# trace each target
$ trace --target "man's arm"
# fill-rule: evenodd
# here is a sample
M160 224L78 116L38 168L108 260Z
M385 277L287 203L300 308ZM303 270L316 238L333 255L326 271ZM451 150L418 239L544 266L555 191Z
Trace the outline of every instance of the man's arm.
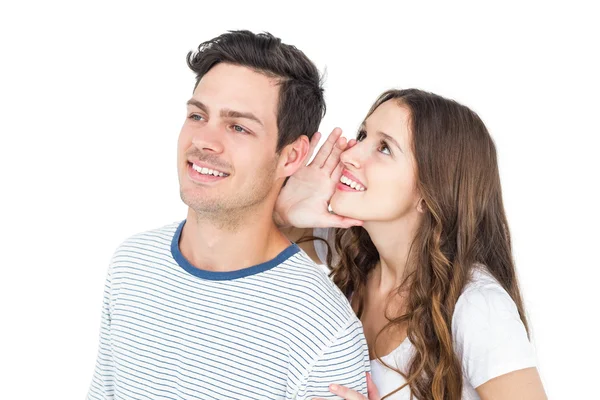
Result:
M369 354L361 323L354 317L350 324L339 334L316 362L309 370L297 391L295 399L309 400L318 397L328 399L340 399L329 391L329 384L337 384L345 386L366 396L367 388L366 373L370 371Z
M101 321L99 347L95 369L92 381L87 398L88 400L97 399L113 399L114 391L114 384L113 376L114 372L111 347L110 346L110 332L111 326L110 311L111 285L111 270L109 266L105 287L101 317Z

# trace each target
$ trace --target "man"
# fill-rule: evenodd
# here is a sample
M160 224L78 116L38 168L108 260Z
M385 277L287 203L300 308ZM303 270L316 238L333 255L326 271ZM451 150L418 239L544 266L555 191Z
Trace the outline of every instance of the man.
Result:
M315 396L330 397L329 383L342 384L366 394L365 372L369 369L369 359L361 325L343 295L299 247L289 242L272 221L273 207L284 181L305 163L310 146L307 134L317 130L325 108L318 70L302 52L269 35L239 31L227 33L200 45L197 52L188 54L188 64L197 76L196 85L178 141L178 171L182 201L190 207L186 220L128 238L116 251L109 267L105 293L98 359L88 398L251 399L308 399Z

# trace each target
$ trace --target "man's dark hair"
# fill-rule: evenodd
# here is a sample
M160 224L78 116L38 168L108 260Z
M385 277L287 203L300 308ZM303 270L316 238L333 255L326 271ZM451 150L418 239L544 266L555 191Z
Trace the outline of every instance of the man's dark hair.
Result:
M204 75L213 67L219 63L227 63L249 68L279 80L280 89L277 116L278 137L277 152L303 135L312 136L318 129L326 109L321 78L315 64L302 52L293 46L282 43L280 39L267 32L256 34L246 30L230 31L199 45L197 52L188 52L187 63L191 70L196 73L196 87Z

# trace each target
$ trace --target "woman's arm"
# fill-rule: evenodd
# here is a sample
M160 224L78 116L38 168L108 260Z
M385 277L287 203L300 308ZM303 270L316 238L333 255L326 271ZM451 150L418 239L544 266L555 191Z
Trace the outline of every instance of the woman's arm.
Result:
M482 400L511 400L515 399L530 400L547 400L540 377L536 368L532 367L510 372L492 379L476 388L476 390Z
M485 270L473 270L472 280L458 299L453 316L452 327L457 354L461 360L466 379L483 400L494 400L517 399L531 400L546 399L542 383L536 368L537 362L534 349L515 303L505 289Z

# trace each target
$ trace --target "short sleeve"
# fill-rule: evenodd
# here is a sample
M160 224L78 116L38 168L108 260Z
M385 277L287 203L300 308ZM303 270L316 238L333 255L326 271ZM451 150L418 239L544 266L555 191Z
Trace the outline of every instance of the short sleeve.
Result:
M476 388L491 379L513 371L536 366L536 360L534 348L530 342L524 325L520 318L516 305L509 295L493 278L489 277L487 281L467 287L457 302L453 318L452 329L457 353L461 359L465 377L472 387Z
M317 397L329 399L339 399L329 391L329 385L334 383L345 386L367 396L366 373L370 371L370 363L368 350L361 323L358 319L352 318L350 324L342 329L323 353L310 368L297 390L294 399L299 400L307 400Z
M330 268L332 267L327 264L327 256L328 250L327 245L329 245L329 249L333 252L335 252L335 228L313 228L313 236L326 240L327 244L321 240L314 240L314 247L318 257L322 264L326 265ZM336 259L334 257L332 260Z

